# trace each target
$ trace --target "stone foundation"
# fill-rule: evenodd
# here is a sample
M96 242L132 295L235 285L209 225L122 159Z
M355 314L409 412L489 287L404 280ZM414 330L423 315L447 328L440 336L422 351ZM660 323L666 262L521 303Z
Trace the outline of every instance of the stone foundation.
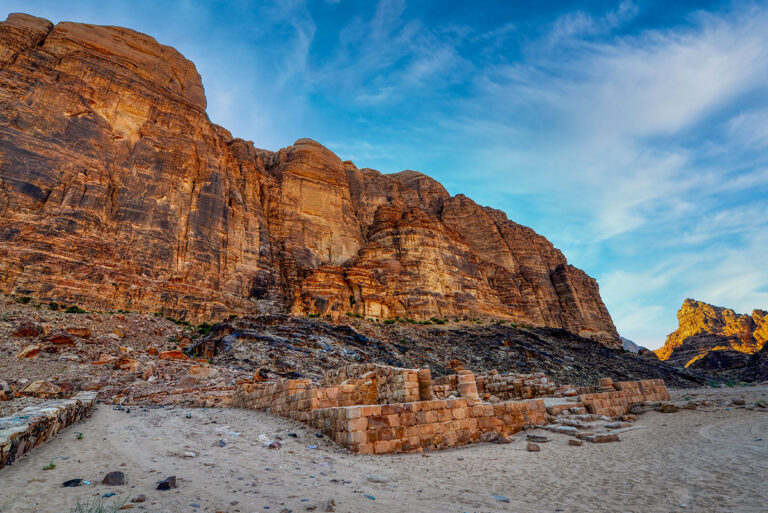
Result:
M587 393L579 395L580 400L590 413L613 417L629 413L632 405L644 402L654 402L669 401L670 397L663 380L659 379L646 380L631 382L618 382L614 383L608 378L602 378L599 388L600 392Z
M316 387L308 378L267 383L259 382L240 384L232 400L232 406L265 411L309 424L339 444L361 454L379 454L442 449L480 441L483 434L490 432L516 433L527 426L544 426L556 411L584 405L590 412L613 416L627 413L631 405L639 402L668 400L669 396L662 380L612 383L610 379L601 380L600 391L581 389L582 395L577 398L577 389L565 386L556 386L542 374L520 375L504 375L492 373L478 377L468 370L432 381L429 369L406 369L366 364L332 370L322 379L324 387ZM543 399L530 397L560 397L564 403L547 408ZM480 397L491 398L493 402L485 401ZM499 400L512 397L517 400Z
M23 455L54 436L62 429L85 419L92 413L97 392L81 392L72 398L49 401L37 406L33 406L23 409L16 416L0 418L0 468L12 464Z

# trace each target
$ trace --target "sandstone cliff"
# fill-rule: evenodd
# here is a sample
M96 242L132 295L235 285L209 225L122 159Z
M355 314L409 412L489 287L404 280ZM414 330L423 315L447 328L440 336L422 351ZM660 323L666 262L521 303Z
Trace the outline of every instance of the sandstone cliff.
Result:
M761 310L754 310L752 315L738 314L730 309L715 306L691 299L686 299L678 313L679 328L669 335L664 346L656 351L659 358L678 365L702 367L708 361L718 361L716 368L721 368L724 364L725 352L720 359L712 357L703 358L709 353L716 351L734 351L747 354L759 352L768 339L768 312ZM730 360L742 365L746 359L728 353Z
M414 170L390 174L356 167L309 138L276 152L258 149L209 121L201 79L193 64L176 51L129 29L69 23L56 24L23 14L11 14L0 29L0 289L101 308L155 311L190 320L219 319L231 314L276 311L337 317L349 314L377 318L485 317L563 329L616 346L619 338L593 279L572 265L544 237L461 195L452 197L438 182Z

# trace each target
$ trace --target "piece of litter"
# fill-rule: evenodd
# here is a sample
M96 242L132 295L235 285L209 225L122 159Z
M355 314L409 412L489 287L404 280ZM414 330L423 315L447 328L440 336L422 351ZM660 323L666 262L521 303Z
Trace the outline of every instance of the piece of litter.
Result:
M306 447L309 449L317 449L318 447L318 446L314 444L311 444Z
M375 498L375 497L369 494L365 494L364 496L369 499L373 501L377 500Z

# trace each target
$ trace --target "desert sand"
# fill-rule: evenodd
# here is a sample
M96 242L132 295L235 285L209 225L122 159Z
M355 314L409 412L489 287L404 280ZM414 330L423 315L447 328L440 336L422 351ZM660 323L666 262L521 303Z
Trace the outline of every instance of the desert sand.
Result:
M635 425L645 427L622 433L620 442L569 447L567 436L544 432L553 439L541 445L541 452L527 452L523 432L509 445L481 444L425 455L356 456L320 437L303 425L260 412L231 409L131 408L130 413L101 403L91 418L66 430L10 467L0 469L0 512L69 512L79 501L92 500L113 491L116 495L104 501L127 502L143 493L147 502L133 504L132 511L171 512L281 512L323 511L326 501L333 498L338 512L658 512L681 511L712 512L765 512L768 504L768 408L747 409L757 401L768 399L768 385L739 388L677 390L672 393L677 403L708 401L708 405L671 414L649 412L640 416ZM100 483L107 471L124 471L127 484L111 487ZM156 481L175 474L179 488L169 491L156 491ZM93 484L63 489L63 481L79 477ZM282 437L282 449L266 449L263 438L272 439ZM744 398L747 407L732 405L732 398ZM42 470L52 461L56 469Z

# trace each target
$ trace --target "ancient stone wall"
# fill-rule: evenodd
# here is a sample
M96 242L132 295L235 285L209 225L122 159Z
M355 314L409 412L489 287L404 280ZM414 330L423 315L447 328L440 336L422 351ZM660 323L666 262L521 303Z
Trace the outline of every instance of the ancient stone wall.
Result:
M610 378L601 379L598 387L582 388L583 395L556 406L546 407L544 400L530 397L560 397L577 396L577 390L566 386L558 387L542 374L514 375L491 373L475 376L470 370L461 370L458 374L439 378L433 382L429 369L402 369L386 366L365 364L351 366L328 372L321 381L334 385L317 388L308 379L292 380L275 383L245 383L240 385L232 401L233 406L261 410L310 424L338 443L357 453L377 454L441 449L479 441L484 433L492 431L510 434L520 431L527 425L547 425L547 416L582 403L592 412L613 416L627 413L631 405L639 402L668 400L669 396L662 380L613 383ZM482 401L481 395L488 397L493 393L493 402ZM446 393L459 397L440 397ZM515 399L501 401L500 396ZM426 400L432 394L439 398Z
M61 429L87 418L93 410L96 392L81 392L72 398L48 401L37 406L32 406L24 409L15 416L0 418L0 468L12 464L23 455L56 435Z
M477 442L483 433L493 431L511 434L518 432L526 425L546 425L547 414L543 400L485 404L463 398L455 399L425 401L397 404L355 406L311 411L311 425L330 437L336 442L359 454L378 454L442 449Z
M578 397L590 413L608 416L612 417L628 413L632 405L644 402L652 402L669 401L670 397L663 380L658 379L629 382L620 382L612 383L614 390L608 391L582 394ZM607 383L600 388L607 389Z

